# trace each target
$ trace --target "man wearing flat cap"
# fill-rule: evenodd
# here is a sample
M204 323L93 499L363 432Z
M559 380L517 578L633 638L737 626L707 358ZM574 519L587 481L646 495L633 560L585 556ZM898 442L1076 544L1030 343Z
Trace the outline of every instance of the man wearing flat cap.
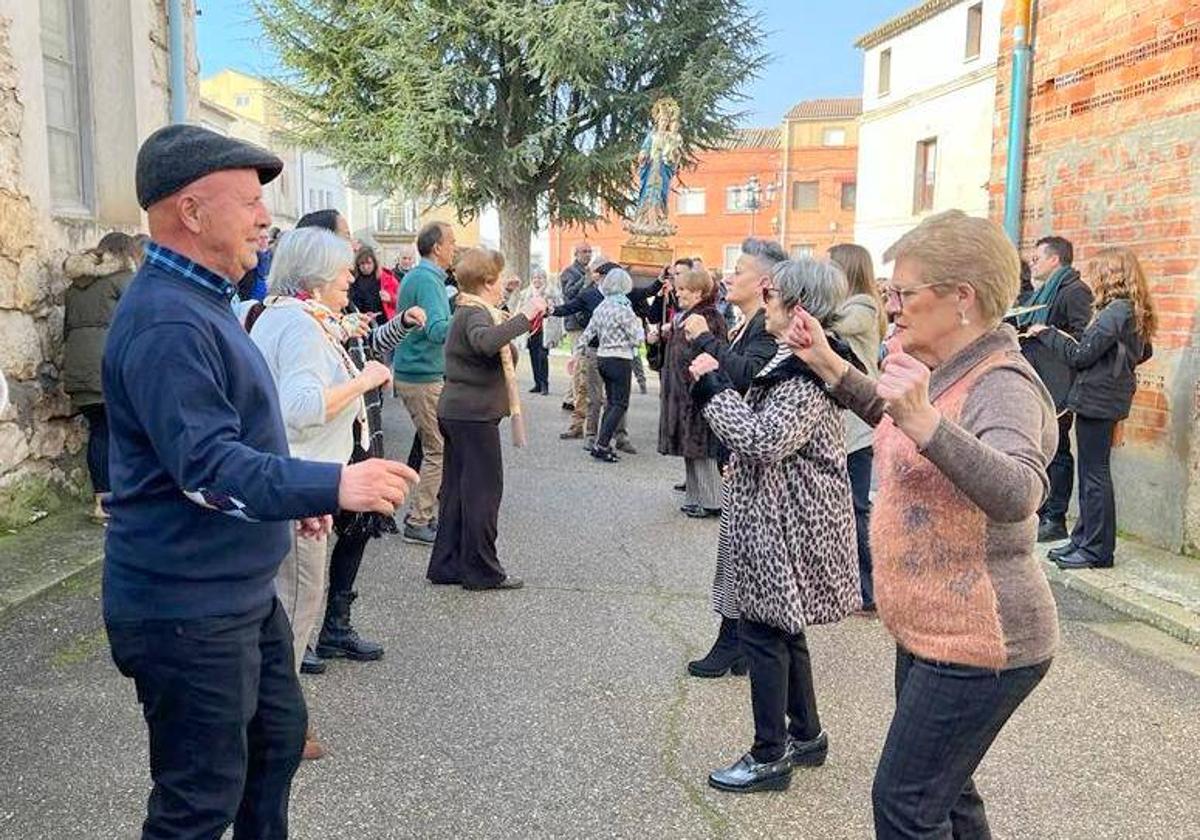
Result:
M260 148L191 125L173 125L153 133L139 150L136 173L138 201L148 214L151 240L146 246L144 263L117 307L103 358L103 386L110 413L112 493L103 578L103 610L113 658L122 673L134 680L148 729L152 783L142 838L220 838L231 824L240 840L287 837L288 792L300 758L308 716L292 663L291 629L273 588L276 571L290 544L292 527L309 536L329 529L329 514L339 509L393 513L417 476L405 466L375 459L348 466L291 459L271 371L232 310L235 281L256 265L257 237L271 222L262 200L262 186L280 174L283 162Z

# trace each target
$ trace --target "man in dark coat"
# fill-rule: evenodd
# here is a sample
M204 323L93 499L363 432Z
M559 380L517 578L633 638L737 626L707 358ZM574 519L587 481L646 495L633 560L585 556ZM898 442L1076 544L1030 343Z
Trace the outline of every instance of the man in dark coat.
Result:
M559 281L562 292L564 304L569 304L576 300L590 284L592 279L589 267L593 252L590 243L580 242L574 246L572 262L560 272ZM581 394L586 394L586 377L578 372L572 378L572 387L562 405L563 409L575 412L576 417L573 426L582 426L583 420L580 412L575 410ZM564 329L568 337L572 348L587 323L577 312L564 318Z
M1018 329L1025 330L1036 323L1053 327L1078 341L1092 317L1093 294L1073 266L1073 244L1062 237L1049 236L1038 240L1031 264L1035 290L1024 299L1027 306L1042 307L1018 318ZM1039 514L1038 542L1068 539L1065 519L1074 485L1074 459L1072 454L1070 433L1073 423L1073 414L1066 410L1066 399L1074 375L1064 361L1039 339L1022 341L1023 353L1047 386L1060 413L1058 450L1047 469L1051 490Z

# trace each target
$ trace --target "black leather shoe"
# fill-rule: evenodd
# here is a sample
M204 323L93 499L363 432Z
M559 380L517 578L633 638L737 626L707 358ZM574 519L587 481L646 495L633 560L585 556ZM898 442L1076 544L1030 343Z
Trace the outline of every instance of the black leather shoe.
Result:
M825 763L828 750L828 736L823 730L816 738L809 740L803 740L790 737L786 755L791 758L792 766L819 767Z
M590 450L592 457L598 460L609 463L615 463L620 461L619 456L610 449L595 447Z
M686 483L680 483L673 485L673 490L680 492L686 492Z
M564 401L561 405L562 410L570 412L574 411L575 407L573 402L568 401Z
M537 394L542 392L541 386L536 385L527 392L533 394Z
M710 775L708 781L710 786L720 790L738 793L746 793L769 790L786 790L790 785L792 773L792 759L786 751L783 757L773 762L757 762L749 752L732 766L714 771Z
M474 584L466 583L462 584L463 589L470 591L512 590L523 588L524 584L522 579L510 576L507 576L504 580L493 584Z
M1058 520L1044 520L1039 523L1037 538L1037 542L1053 542L1070 538L1064 521Z
M713 517L719 517L720 513L720 509L715 509L705 508L698 505L683 505L680 509L684 514L691 518L703 519Z
M311 647L306 647L303 656L300 671L304 674L316 675L323 674L327 668L327 664L315 654Z
M1112 568L1113 564L1111 560L1107 561L1098 561L1093 559L1088 555L1077 549L1071 553L1055 559L1055 562L1059 569L1072 570L1095 568Z
M1078 546L1069 542L1059 547L1050 549L1047 554L1048 558L1055 561L1078 551Z

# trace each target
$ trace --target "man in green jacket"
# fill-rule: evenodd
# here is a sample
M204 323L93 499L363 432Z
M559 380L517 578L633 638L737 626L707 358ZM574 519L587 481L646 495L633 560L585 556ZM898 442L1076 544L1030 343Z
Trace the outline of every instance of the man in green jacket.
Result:
M405 521L403 537L407 542L431 546L436 536L435 519L442 476L443 440L438 426L437 407L443 388L445 369L444 346L450 323L450 306L445 282L447 269L452 263L455 246L454 230L444 222L432 222L421 229L417 238L418 264L405 275L399 291L398 311L405 311L408 307L419 306L427 313L424 328L410 330L396 350L393 363L395 392L402 400L413 422L423 450L420 481Z

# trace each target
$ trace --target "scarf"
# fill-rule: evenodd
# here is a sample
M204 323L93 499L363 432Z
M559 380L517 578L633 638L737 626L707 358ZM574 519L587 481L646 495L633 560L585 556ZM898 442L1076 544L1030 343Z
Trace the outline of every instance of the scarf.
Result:
M506 386L511 423L513 445L519 448L526 446L527 440L519 393L519 388L512 353L509 347L505 346L499 353ZM479 297L460 290L456 298L457 307L470 306L480 308L487 312L495 325L503 324L511 315L493 306Z
M328 344L334 349L343 369L351 379L358 377L359 370L345 348L357 323L358 315L340 316L308 296L297 298L274 296L266 299L263 304L267 307L289 305L294 305L290 301L299 301L298 305L314 320L321 326L322 332ZM366 404L363 397L359 396L356 401L356 414L357 444L365 450L370 446L370 434L368 426Z
M1034 324L1047 324L1051 305L1056 297L1062 282L1071 271L1071 266L1059 266L1052 274L1043 285L1039 288L1024 302L1024 306L1040 306L1044 308L1017 316L1016 320L1018 329L1023 330Z

